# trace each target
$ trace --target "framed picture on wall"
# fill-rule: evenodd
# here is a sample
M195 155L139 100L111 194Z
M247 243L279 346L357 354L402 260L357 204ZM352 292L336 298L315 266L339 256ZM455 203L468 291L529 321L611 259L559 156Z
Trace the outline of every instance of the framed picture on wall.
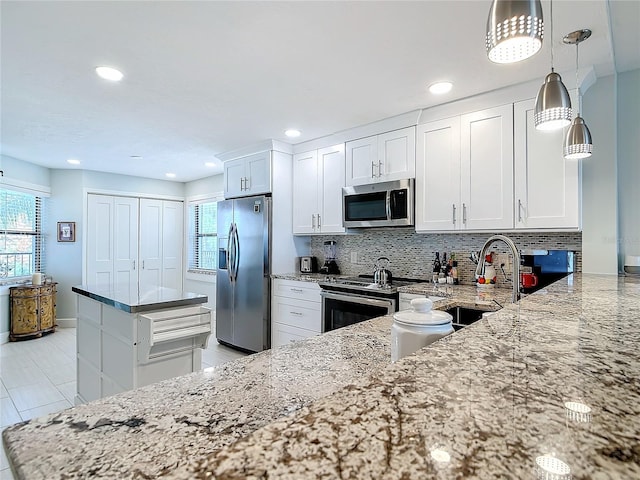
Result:
M57 222L57 242L75 242L75 229L76 227L75 222Z

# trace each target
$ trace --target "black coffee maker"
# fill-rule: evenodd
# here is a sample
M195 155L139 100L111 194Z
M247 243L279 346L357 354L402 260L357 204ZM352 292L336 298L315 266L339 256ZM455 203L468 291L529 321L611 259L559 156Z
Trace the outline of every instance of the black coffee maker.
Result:
M337 265L336 260L336 242L332 240L330 241L324 241L324 253L325 261L323 265L320 269L320 273L327 274L340 274L340 271Z

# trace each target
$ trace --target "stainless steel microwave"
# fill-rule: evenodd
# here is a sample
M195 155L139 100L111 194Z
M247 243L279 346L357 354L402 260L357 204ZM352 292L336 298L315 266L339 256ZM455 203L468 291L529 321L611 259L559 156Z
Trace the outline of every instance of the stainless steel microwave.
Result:
M343 223L346 228L363 227L410 226L414 225L414 178L402 180L363 185L351 187L343 187Z

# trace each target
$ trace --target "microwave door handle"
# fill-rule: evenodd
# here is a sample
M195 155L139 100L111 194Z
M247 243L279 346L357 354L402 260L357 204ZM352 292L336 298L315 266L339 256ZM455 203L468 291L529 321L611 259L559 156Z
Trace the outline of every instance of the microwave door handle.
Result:
M387 191L386 198L386 212L387 220L391 220L391 206L392 198L391 191Z

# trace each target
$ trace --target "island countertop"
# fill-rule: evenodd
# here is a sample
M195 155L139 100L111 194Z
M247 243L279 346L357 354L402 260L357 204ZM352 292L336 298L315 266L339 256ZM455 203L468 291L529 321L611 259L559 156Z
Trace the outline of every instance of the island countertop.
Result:
M638 478L640 474L640 322L640 278L574 274L394 364L389 364L391 317L382 317L213 368L9 427L3 434L8 455L19 478L145 477L206 478L287 478L540 478L541 464L553 464L558 473L568 468L574 478Z
M155 287L132 291L127 285L81 285L71 287L73 292L79 294L128 313L137 313L184 306L206 303L209 298L205 295L199 294L163 287Z

